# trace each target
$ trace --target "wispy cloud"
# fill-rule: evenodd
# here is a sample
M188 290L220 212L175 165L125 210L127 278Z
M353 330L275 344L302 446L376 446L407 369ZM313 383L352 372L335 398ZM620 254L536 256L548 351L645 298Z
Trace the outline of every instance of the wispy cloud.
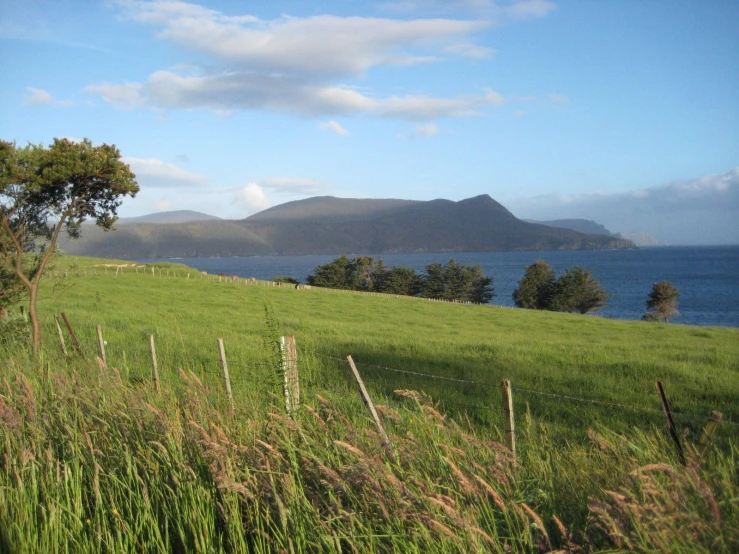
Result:
M388 12L403 13L446 14L464 12L484 17L491 21L499 24L511 21L534 19L544 17L556 8L555 3L547 0L515 0L511 1L489 0L401 0L393 2L381 2L379 6Z
M32 87L26 87L27 94L24 97L22 102L24 107L53 106L61 107L74 105L71 100L60 100L55 98L52 94L45 90Z
M152 73L145 82L99 83L88 85L84 91L98 96L118 108L207 109L222 112L237 110L260 110L311 116L366 115L428 122L438 118L476 115L485 107L500 106L510 100L491 90L448 98L437 98L420 94L384 97L349 85L346 80L364 76L372 69L380 66L431 63L451 57L480 59L492 55L492 50L474 43L472 35L490 25L485 19L394 19L386 18L319 16L302 18L285 16L272 20L260 20L250 15L230 16L212 9L185 2L118 0L123 16L158 28L157 36L211 61L209 71L162 70Z
M339 135L345 137L350 136L350 132L343 127L342 125L335 121L331 120L326 122L319 123L317 126L318 129L326 130L330 130Z
M512 200L506 204L517 216L530 219L543 220L570 218L592 219L616 232L645 232L677 244L739 243L739 166L724 174L710 175L627 192L610 194L587 194L567 195L555 194Z
M145 159L132 157L124 157L123 161L128 164L136 176L139 184L142 188L204 188L207 184L207 179L200 175L189 172L174 165L156 158L149 158Z

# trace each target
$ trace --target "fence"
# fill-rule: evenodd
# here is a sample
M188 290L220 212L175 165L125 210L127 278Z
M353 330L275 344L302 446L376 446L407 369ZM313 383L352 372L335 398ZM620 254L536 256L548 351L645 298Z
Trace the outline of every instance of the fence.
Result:
M406 376L411 379L446 384L450 386L461 385L494 391L503 398L486 405L460 403L446 400L443 394L436 399L439 405L466 414L477 411L483 411L496 414L498 427L502 428L506 443L515 456L516 450L516 412L514 398L521 395L528 399L537 398L541 401L556 401L560 406L573 403L597 407L622 414L624 410L638 414L652 416L652 424L656 418L663 419L680 460L685 463L684 453L681 439L675 420L701 426L703 430L695 443L695 449L700 456L707 449L720 425L727 426L734 432L739 428L739 423L724 418L721 412L714 410L709 414L683 410L675 412L671 407L661 382L655 382L660 407L620 403L602 399L517 387L508 379L497 382L484 382L357 362L350 356L342 357L314 351L311 355L334 364L346 378L351 375L389 453L392 457L392 443L384 429L359 370L368 374L375 372ZM186 368L194 375L220 391L219 395L230 411L234 412L232 382L248 384L252 387L265 387L264 376L279 377L287 413L291 416L300 409L300 382L297 345L294 337L280 337L279 343L280 361L253 360L248 363L228 359L223 338L214 341L213 355L188 356L187 352L179 351L173 357L170 351L163 355L157 351L155 335L149 334L146 346L139 350L137 360L148 357L151 365L151 373L134 375L132 379L136 383L150 381L159 391L161 370L172 376L176 369ZM95 325L95 338L80 342L66 316L63 312L61 318L76 352L80 357L95 356L102 370L107 367L109 356L101 325ZM58 317L55 315L61 349L65 356L70 354Z

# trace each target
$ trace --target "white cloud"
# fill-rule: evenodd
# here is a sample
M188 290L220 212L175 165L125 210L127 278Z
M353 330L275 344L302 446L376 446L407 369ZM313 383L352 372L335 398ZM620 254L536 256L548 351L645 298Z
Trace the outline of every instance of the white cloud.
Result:
M47 91L33 87L26 87L28 94L25 95L23 99L23 106L29 107L44 106L70 106L74 103L69 100L59 100Z
M150 188L194 188L203 187L207 184L207 180L203 176L186 171L170 163L154 158L143 159L132 157L122 157L123 161L129 165L136 176L140 186Z
M506 204L517 216L528 219L543 220L574 218L593 219L615 232L646 232L675 244L705 244L714 243L739 244L739 166L724 174L716 174L622 193L565 195L555 194L512 200Z
M271 201L267 196L263 188L257 183L252 182L247 184L236 192L236 202L249 213L254 213L265 209L271 207Z
M341 136L349 136L350 132L343 127L342 125L335 121L331 120L326 122L319 123L317 126L317 129L330 130Z
M156 71L145 82L107 83L92 84L84 89L118 108L129 109L141 106L157 109L207 109L222 113L238 110L261 110L315 117L359 114L419 121L430 121L438 118L476 115L484 107L499 106L510 100L492 91L449 98L436 98L421 94L385 97L369 92L362 92L342 81L362 76L376 66L431 63L452 55L478 59L491 56L492 50L472 43L470 36L489 25L488 21L441 18L429 19L390 19L386 18L319 16L303 18L285 16L267 21L250 16L229 16L215 10L183 2L119 0L118 4L126 17L158 27L157 36L210 59L209 71L193 71L198 67L191 63L185 68Z
M304 178L284 177L279 176L268 178L259 183L262 187L274 190L280 194L311 195L320 194L325 183L315 179Z
M455 13L462 11L484 17L499 24L519 20L527 20L545 17L555 8L555 4L547 0L522 0L507 2L492 0L405 0L384 3L380 6L390 12L417 12L438 14Z
M428 121L442 117L452 117L476 115L486 106L501 106L510 101L491 89L477 95L464 95L453 98L437 98L419 95L396 96L378 99L372 98L349 86L318 84L280 75L248 74L232 72L198 76L184 76L168 71L158 71L150 76L146 84L138 85L126 82L119 91L114 91L114 85L100 85L104 92L103 98L119 108L131 108L141 104L154 108L203 109L226 111L235 109L258 110L313 116L362 114L415 121ZM91 86L86 89L92 93L96 87Z
M97 95L107 102L120 109L131 109L142 103L141 92L142 85L138 83L127 83L117 84L103 83L90 85L84 88L85 92Z
M124 1L119 3L125 15L133 19L159 27L159 37L244 70L343 77L360 75L377 65L420 63L434 58L415 53L413 49L426 49L435 44L465 36L488 25L485 21L442 19L399 20L364 17L341 17L325 15L302 18L285 16L269 21L263 21L251 16L229 17L220 12L188 3L167 1L139 2Z

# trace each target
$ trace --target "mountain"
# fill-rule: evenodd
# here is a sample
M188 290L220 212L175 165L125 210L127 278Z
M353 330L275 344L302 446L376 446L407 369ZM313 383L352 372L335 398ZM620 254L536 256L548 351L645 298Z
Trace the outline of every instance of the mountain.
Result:
M594 221L585 219L560 219L558 220L545 221L523 220L530 223L534 223L559 228L569 229L588 234L594 234L610 236L617 236L612 233L604 226Z
M158 224L181 223L210 220L220 220L218 217L195 211L187 210L180 210L178 211L160 212L137 217L119 218L116 225L126 225L140 223L154 223Z
M429 201L346 199L331 197L316 197L279 205L242 220L213 220L174 224L126 224L109 234L95 227L85 228L81 239L76 241L64 240L60 247L71 254L140 259L158 257L282 255L331 254L367 254L388 253L628 248L635 246L631 241L603 235L589 234L521 221L487 194L456 202L441 199Z

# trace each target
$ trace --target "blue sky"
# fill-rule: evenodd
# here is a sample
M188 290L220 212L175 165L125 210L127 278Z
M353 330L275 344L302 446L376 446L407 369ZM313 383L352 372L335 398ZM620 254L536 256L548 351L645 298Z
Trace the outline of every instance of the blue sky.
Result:
M0 137L22 144L64 137L116 144L139 178L141 193L123 205L120 215L131 216L163 210L193 209L228 218L241 218L272 205L313 195L455 200L488 193L522 218L583 217L599 221L614 231L651 233L674 243L739 243L739 43L736 39L739 2L661 1L436 0L382 1L238 1L178 2L170 1L0 0L0 62L4 70L0 96Z

